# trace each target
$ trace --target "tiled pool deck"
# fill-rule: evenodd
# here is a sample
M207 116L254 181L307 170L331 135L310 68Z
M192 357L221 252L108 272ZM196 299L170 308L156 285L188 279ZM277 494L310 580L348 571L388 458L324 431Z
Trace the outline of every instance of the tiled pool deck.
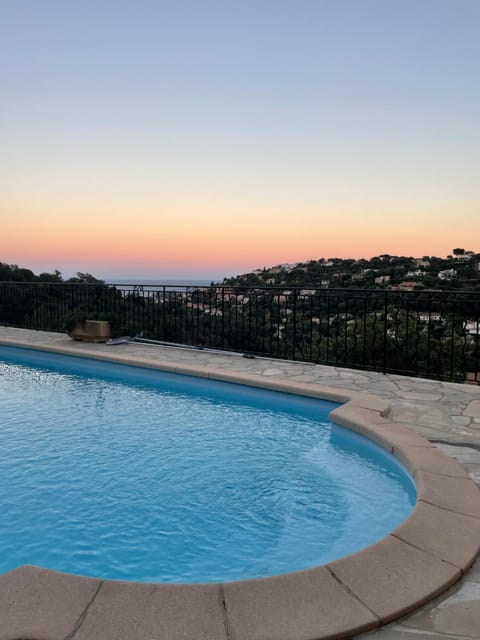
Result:
M132 343L113 347L73 342L64 335L0 327L0 344L12 344L119 361L340 400L349 403L337 410L335 420L363 432L393 451L413 471L420 499L412 516L392 534L362 552L311 570L267 579L219 585L151 585L104 581L67 575L26 566L0 576L0 640L304 640L349 637L364 631L363 640L468 640L480 638L480 559L472 565L480 545L480 493L473 483L480 484L480 387L265 359L245 359L240 356Z

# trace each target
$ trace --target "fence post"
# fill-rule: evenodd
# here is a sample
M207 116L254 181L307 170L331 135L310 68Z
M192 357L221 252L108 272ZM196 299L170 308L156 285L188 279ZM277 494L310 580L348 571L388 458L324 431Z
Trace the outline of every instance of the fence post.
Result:
M293 329L292 344L293 356L293 360L296 360L296 339L297 317L297 295L298 291L297 288L294 288L293 309Z
M221 296L222 304L222 309L221 324L222 330L221 343L223 350L225 347L225 290L222 286L222 298ZM216 293L215 296L216 298Z
M388 335L387 330L388 303L388 292L386 289L384 292L384 319L383 352L383 374L386 374L387 356L387 339Z
M165 342L166 338L166 303L167 305L166 296L166 289L165 285L163 285L162 296L162 338Z

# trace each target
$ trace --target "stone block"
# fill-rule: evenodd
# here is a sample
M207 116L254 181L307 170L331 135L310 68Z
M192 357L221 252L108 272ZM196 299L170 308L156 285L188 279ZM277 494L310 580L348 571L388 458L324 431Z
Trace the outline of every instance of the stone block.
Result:
M47 570L31 566L23 566L0 576L0 640L24 639L47 640L63 640L71 634L78 621L101 585L101 581Z
M480 518L480 492L477 486L468 478L450 477L433 474L425 471L419 471L415 473L415 478L417 485L418 499L433 505L459 513L473 517Z
M462 575L459 569L390 535L359 553L351 555L331 563L328 566L333 573L354 595L379 617L382 624L404 615L418 607L445 590Z
M230 640L307 640L349 636L378 626L378 619L365 606L347 592L330 573L325 567L320 567L310 570L271 578L240 582L226 583L224 589Z
M226 635L222 610L222 600L220 586L215 584L207 585L188 585L133 583L113 581L106 581L90 609L83 623L75 635L76 640L226 640Z
M463 412L463 416L468 416L476 418L480 418L480 400L472 400L467 406Z
M463 571L467 570L473 563L480 550L480 519L462 515L420 501L416 507L414 513L401 525L392 534L411 545L434 555L457 566Z
M412 474L419 470L423 470L428 472L446 476L461 477L467 477L467 473L463 467L436 447L425 447L411 446L404 444L396 444L393 449L393 454L409 469Z

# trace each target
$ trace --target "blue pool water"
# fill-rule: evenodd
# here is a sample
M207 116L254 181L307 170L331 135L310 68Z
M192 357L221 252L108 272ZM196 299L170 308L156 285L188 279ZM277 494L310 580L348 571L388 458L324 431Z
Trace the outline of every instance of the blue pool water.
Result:
M266 576L307 568L359 550L389 533L411 512L415 501L415 487L410 477L392 456L366 439L328 421L327 416L336 404L231 384L84 359L0 346L0 574L25 563L102 578L171 582L213 582Z

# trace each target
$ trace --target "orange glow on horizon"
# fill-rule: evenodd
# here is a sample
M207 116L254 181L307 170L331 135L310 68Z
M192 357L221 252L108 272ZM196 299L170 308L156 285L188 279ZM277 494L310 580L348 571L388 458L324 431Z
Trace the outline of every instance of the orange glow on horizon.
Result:
M417 210L397 205L385 213L378 203L376 207L318 204L295 207L289 202L254 208L252 203L237 202L229 207L226 202L208 206L205 202L150 206L132 213L130 201L117 208L112 204L95 206L94 202L77 201L63 206L58 202L45 203L40 207L32 202L12 203L7 216L3 216L0 243L0 260L25 266L49 263L52 270L66 264L71 271L114 272L126 277L131 273L189 272L193 276L200 271L216 277L283 263L303 262L324 257L366 258L385 253L396 255L448 255L456 245L471 248L471 238L480 237L480 223L467 206L465 222L456 234L452 235L449 203L438 209L435 217L427 207Z
M121 274L228 274L324 257L368 258L378 254L447 256L454 247L470 248L480 236L478 161L478 83L471 82L477 71L480 42L474 30L476 7L458 11L453 1L435 12L433 2L415 3L415 20L407 3L309 2L299 12L293 4L271 2L257 2L253 13L238 3L220 3L218 8L190 2L187 16L179 3L128 3L113 15L107 3L96 3L94 20L81 3L27 3L3 3L0 48L7 59L0 110L3 122L0 161L0 260L32 268Z

